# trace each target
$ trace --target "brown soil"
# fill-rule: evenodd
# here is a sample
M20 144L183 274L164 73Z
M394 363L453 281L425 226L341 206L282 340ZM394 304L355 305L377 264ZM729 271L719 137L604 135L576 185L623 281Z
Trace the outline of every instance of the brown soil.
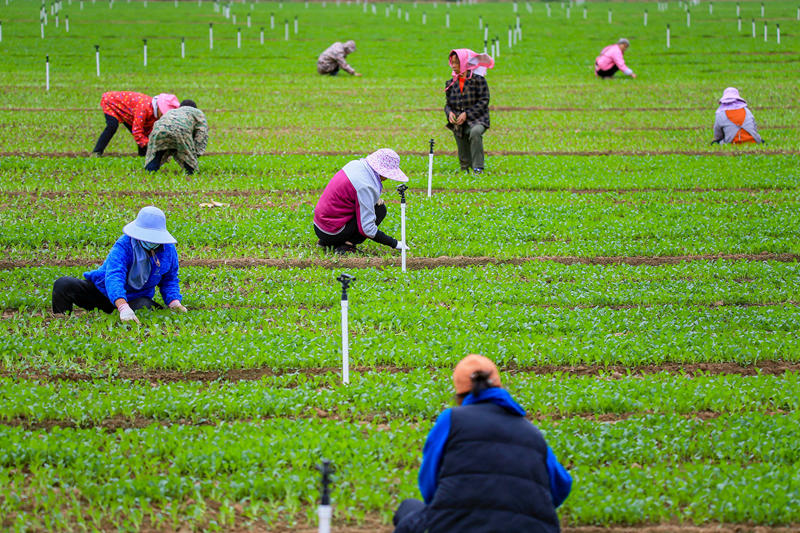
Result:
M720 375L781 375L789 372L800 373L800 362L778 361L760 361L752 365L729 362L707 363L689 363L667 362L640 366L610 365L606 366L585 364L571 365L548 365L528 366L506 365L500 369L513 374L527 374L540 375L563 374L578 376L600 376L610 379L620 379L630 376L640 376L663 372L689 376L697 374ZM339 372L340 367L324 367L293 369L254 368L248 369L233 369L225 371L190 371L186 372L135 367L125 367L110 375L91 373L67 372L56 374L51 370L26 370L20 371L0 368L0 377L33 380L44 382L65 381L92 381L100 379L108 379L165 383L189 381L209 382L222 380L231 381L249 381L258 380L265 376L275 376L295 374L320 375ZM353 367L352 372L376 372L407 373L417 368L381 365L370 367Z
M758 254L711 254L668 256L606 256L588 257L566 256L535 256L504 259L484 256L428 257L408 258L406 267L411 270L430 269L455 266L459 267L508 264L517 265L533 262L552 262L568 265L574 264L651 266L672 265L692 261L711 261L718 260L741 261L762 261L795 262L800 261L800 254L763 252ZM263 266L278 268L293 268L297 269L317 267L332 269L353 268L377 268L400 267L401 258L365 257L348 257L305 259L261 258L243 257L222 259L185 259L181 261L183 266L215 268L219 267L246 268ZM12 259L0 259L0 270L38 266L57 266L68 267L81 266L102 262L102 258L76 258L69 259L16 260Z
M777 150L755 149L740 151L735 151L721 148L713 151L679 150L633 150L573 151L515 151L511 150L487 151L487 156L590 156L653 156L674 155L697 156L729 156L733 157L751 155L800 155L800 150ZM339 151L273 150L263 151L230 151L208 152L204 155L211 156L242 155L302 155L325 156L347 156L360 155L362 152L345 150ZM0 157L10 157L15 156L37 158L77 158L88 157L89 153L84 151L78 152L40 152L8 151L0 153ZM112 153L108 152L103 157L135 157L134 153ZM398 151L398 154L415 156L426 155L427 151ZM457 152L449 150L437 152L436 155L455 156Z

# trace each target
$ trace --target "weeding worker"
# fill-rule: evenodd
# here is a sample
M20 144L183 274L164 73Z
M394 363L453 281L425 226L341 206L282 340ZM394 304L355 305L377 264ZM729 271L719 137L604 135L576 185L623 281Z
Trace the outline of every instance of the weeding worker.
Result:
M147 206L140 210L135 220L123 227L123 235L116 241L104 262L98 269L83 273L84 279L63 276L54 282L52 297L53 313L70 313L75 305L88 310L99 309L110 314L116 309L121 320L139 322L135 311L144 308L163 308L153 299L155 287L159 288L163 300L173 311L186 312L179 289L178 260L174 237L166 230L166 219L163 211L153 206Z
M106 125L90 155L96 157L101 156L121 123L131 132L138 147L138 155L142 156L146 154L148 139L154 124L168 110L180 107L176 95L164 93L154 97L141 93L125 91L107 92L102 95L101 102L101 107L105 116Z
M394 150L383 148L372 153L365 158L351 161L335 174L325 188L314 209L313 227L318 239L318 245L324 247L333 247L336 253L343 254L358 252L356 245L362 243L368 238L381 244L400 250L409 248L406 244L382 232L378 227L387 215L387 208L380 196L384 181L388 179L399 182L408 182L408 177L399 169L400 158Z
M603 79L612 78L618 70L633 78L636 78L636 74L626 65L623 57L625 52L630 46L628 39L622 38L614 44L605 47L595 61L595 75Z
M155 172L172 156L182 166L187 174L193 174L199 166L198 158L205 152L208 138L208 127L206 117L193 100L186 99L180 103L180 107L167 111L155 124L149 138L144 169Z
M330 46L319 55L317 65L318 74L336 76L339 72L340 68L352 75L357 76L361 76L361 74L355 71L347 62L345 58L356 50L356 44L354 40L349 40L343 43L337 41Z
M489 89L485 77L488 68L493 68L495 62L488 54L480 54L468 49L453 49L449 55L449 64L452 71L452 79L445 83L446 104L444 109L447 121L447 127L452 130L456 141L461 171L468 171L471 167L476 175L484 171L483 133L490 127L489 105L490 97Z
M454 369L453 378L457 406L442 412L429 433L424 448L418 482L424 502L412 499L402 501L394 517L395 533L527 533L558 532L560 527L556 509L568 496L572 483L571 476L558 461L538 429L525 418L525 412L501 386L500 376L494 363L485 356L471 354L460 361Z
M724 91L715 114L714 135L713 143L733 144L750 143L764 143L758 132L753 114L747 106L747 102L740 97L738 89L729 86Z

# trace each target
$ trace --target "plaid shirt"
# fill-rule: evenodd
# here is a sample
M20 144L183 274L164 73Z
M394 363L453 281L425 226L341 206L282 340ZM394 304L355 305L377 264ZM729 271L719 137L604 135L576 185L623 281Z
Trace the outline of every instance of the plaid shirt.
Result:
M490 95L488 85L483 76L473 74L470 78L465 80L463 93L460 89L458 79L453 83L452 79L448 80L445 85L453 84L446 92L447 101L444 109L446 118L451 111L457 116L462 112L466 112L466 122L461 125L455 125L448 122L447 126L457 134L461 134L465 126L468 128L481 123L487 130L490 126L489 107Z

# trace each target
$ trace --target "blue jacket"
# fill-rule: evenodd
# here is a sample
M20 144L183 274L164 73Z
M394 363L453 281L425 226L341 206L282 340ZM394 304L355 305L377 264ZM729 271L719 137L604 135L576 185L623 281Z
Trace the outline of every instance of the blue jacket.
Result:
M93 284L113 303L121 297L127 301L142 297L153 298L157 285L164 301L168 305L171 301L183 299L179 292L178 261L176 249L173 244L166 244L159 247L155 253L161 266L156 265L155 258L151 258L152 269L149 279L141 289L137 291L128 285L127 281L128 273L134 259L131 240L129 236L123 235L116 241L104 262L97 270L86 272L82 275Z
M423 451L423 457L418 479L420 492L426 504L431 503L438 485L440 471L445 448L450 434L452 409L447 409L440 414L434 426L429 433ZM571 489L572 479L570 475L558 461L551 448L547 446L546 468L549 474L550 489L553 505L559 507L567 497ZM494 387L484 391L476 398L469 394L461 404L465 406L478 403L489 402L504 408L508 412L522 417L526 414L523 408L516 403L507 391L501 388Z

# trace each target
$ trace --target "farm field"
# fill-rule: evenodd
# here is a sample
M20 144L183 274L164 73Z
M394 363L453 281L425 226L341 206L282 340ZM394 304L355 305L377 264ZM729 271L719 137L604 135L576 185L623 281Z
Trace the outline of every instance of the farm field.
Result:
M0 527L10 531L316 531L320 460L334 462L333 532L389 532L398 502L418 495L417 476L425 437L441 411L452 404L451 368L467 353L482 353L497 362L506 385L574 478L573 491L559 511L563 531L795 531L800 529L800 68L800 8L794 1L608 2L256 2L73 0L45 4L46 25L38 1L6 0L0 7ZM52 283L62 275L79 276L102 262L123 228L145 204L162 207L177 245L186 314L139 310L140 327L120 323L118 315L78 311L66 318L51 313ZM327 182L345 163L385 146L398 151L408 182L409 271L401 273L399 252L368 241L359 255L341 257L318 247L311 227L314 205ZM104 124L99 97L110 89L193 98L208 117L211 138L197 174L188 177L172 162L154 175L146 174L130 134L120 127L103 158L87 157ZM461 173L442 109L450 48L483 49L483 23L500 39L500 53L489 75L492 126L484 136L488 167L480 177ZM716 102L725 87L736 86L748 101L767 145L710 146ZM639 77L601 81L592 76L596 53L622 36L632 40L625 60ZM347 59L364 77L316 75L316 57L329 43L353 38L359 49ZM350 385L342 384L338 274L355 275L350 291ZM400 235L399 197L387 181L385 233ZM426 196L429 140L435 143L432 197ZM508 48L507 30L519 16L523 38ZM100 47L100 77L96 74L95 45Z

